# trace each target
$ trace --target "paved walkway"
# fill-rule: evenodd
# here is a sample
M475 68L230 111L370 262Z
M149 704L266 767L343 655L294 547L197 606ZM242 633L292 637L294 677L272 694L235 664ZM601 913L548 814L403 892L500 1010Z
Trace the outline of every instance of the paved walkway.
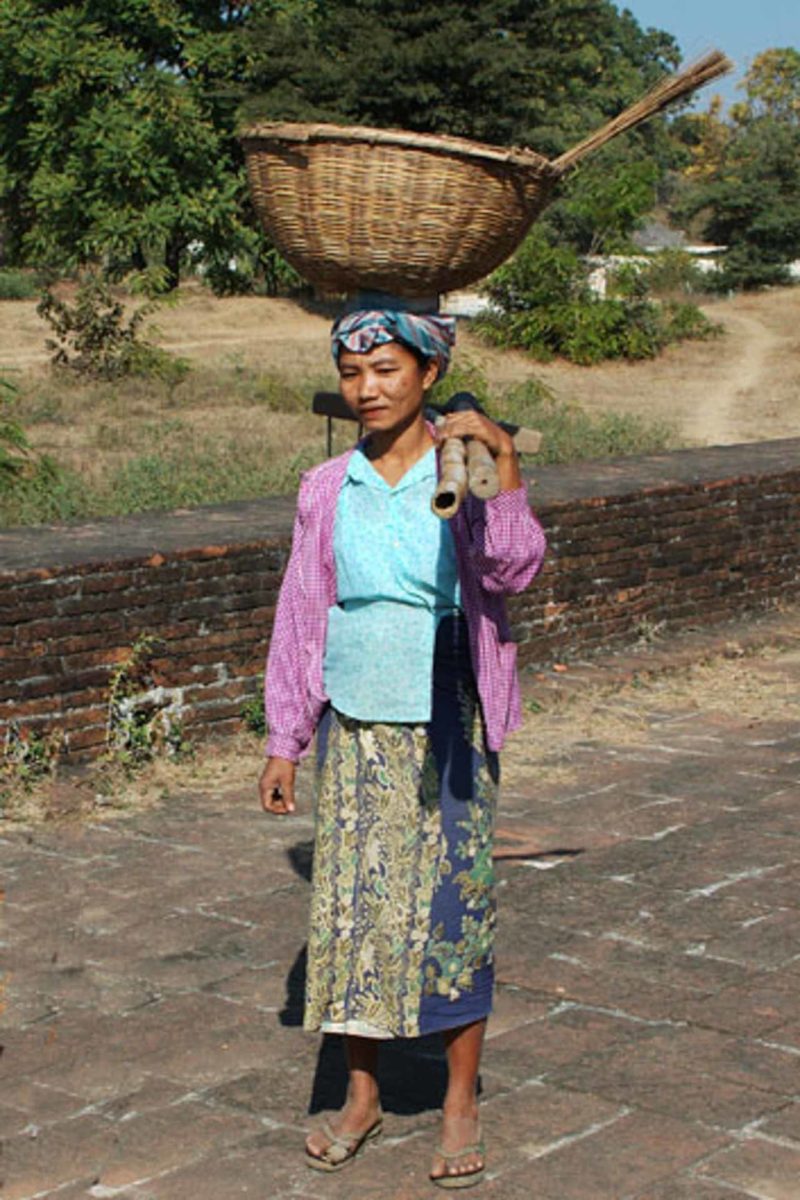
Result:
M800 1184L800 726L677 710L648 715L649 733L643 743L578 747L569 784L540 786L534 768L515 770L504 800L498 842L500 888L499 987L482 1076L484 1125L490 1149L490 1177L475 1194L488 1200L799 1200ZM413 1200L438 1194L425 1179L445 1076L435 1041L390 1047L384 1062L385 1140L344 1173L322 1178L304 1168L300 1149L309 1114L341 1103L343 1081L339 1045L305 1035L299 1027L311 830L308 815L271 823L257 813L251 793L192 796L115 823L7 834L0 844L11 960L0 1098L0 1126L5 1137L5 1200L120 1197L124 1200L285 1200ZM785 677L800 690L800 653L778 664Z

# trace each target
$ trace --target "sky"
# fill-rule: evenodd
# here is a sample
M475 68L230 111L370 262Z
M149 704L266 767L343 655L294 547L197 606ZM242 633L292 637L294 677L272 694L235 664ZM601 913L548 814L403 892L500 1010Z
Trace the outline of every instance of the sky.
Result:
M619 8L628 8L643 27L654 27L666 30L675 36L687 61L697 57L708 49L719 48L735 61L736 71L709 85L699 93L694 107L705 108L708 98L717 91L728 103L742 97L736 87L754 56L767 48L791 46L800 49L800 0L616 0Z

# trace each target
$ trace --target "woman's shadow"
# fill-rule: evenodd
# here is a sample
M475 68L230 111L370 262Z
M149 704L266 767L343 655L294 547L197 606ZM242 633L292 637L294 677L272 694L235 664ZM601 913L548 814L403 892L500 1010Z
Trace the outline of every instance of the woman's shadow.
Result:
M442 1108L447 1080L447 1067L442 1041L439 1034L410 1039L389 1039L381 1048L379 1072L382 1105L385 1111L401 1115L408 1115ZM318 1056L309 1105L309 1113L313 1115L321 1111L341 1108L345 1104L347 1079L342 1036L328 1034L323 1037ZM281 1025L297 1027L302 1025L306 976L307 948L305 944L298 954L287 976L284 1006L279 1015ZM313 843L303 842L290 847L288 856L293 869L305 880L310 881L313 857Z

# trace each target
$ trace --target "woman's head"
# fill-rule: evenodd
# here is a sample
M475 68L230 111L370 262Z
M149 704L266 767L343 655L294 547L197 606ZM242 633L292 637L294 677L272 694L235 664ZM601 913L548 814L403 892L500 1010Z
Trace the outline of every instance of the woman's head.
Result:
M437 366L433 360L421 360L412 350L398 342L392 341L379 344L364 352L341 350L338 359L340 390L343 398L368 432L387 432L408 426L418 419L424 403L425 393L437 378Z
M365 310L346 315L338 320L332 329L332 351L339 371L341 391L344 399L369 431L388 430L407 424L420 415L426 391L446 372L455 335L455 319L391 310Z

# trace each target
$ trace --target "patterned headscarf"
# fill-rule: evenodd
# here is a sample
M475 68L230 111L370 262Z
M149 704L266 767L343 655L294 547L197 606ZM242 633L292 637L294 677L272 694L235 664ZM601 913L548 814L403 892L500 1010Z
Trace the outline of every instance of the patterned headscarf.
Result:
M394 341L419 352L426 358L435 360L438 370L437 379L441 379L448 369L451 349L455 342L456 328L455 318L435 315L423 315L402 311L380 309L358 311L343 315L334 325L331 333L333 358L337 363L341 351L345 349L357 353L367 353L375 347Z

